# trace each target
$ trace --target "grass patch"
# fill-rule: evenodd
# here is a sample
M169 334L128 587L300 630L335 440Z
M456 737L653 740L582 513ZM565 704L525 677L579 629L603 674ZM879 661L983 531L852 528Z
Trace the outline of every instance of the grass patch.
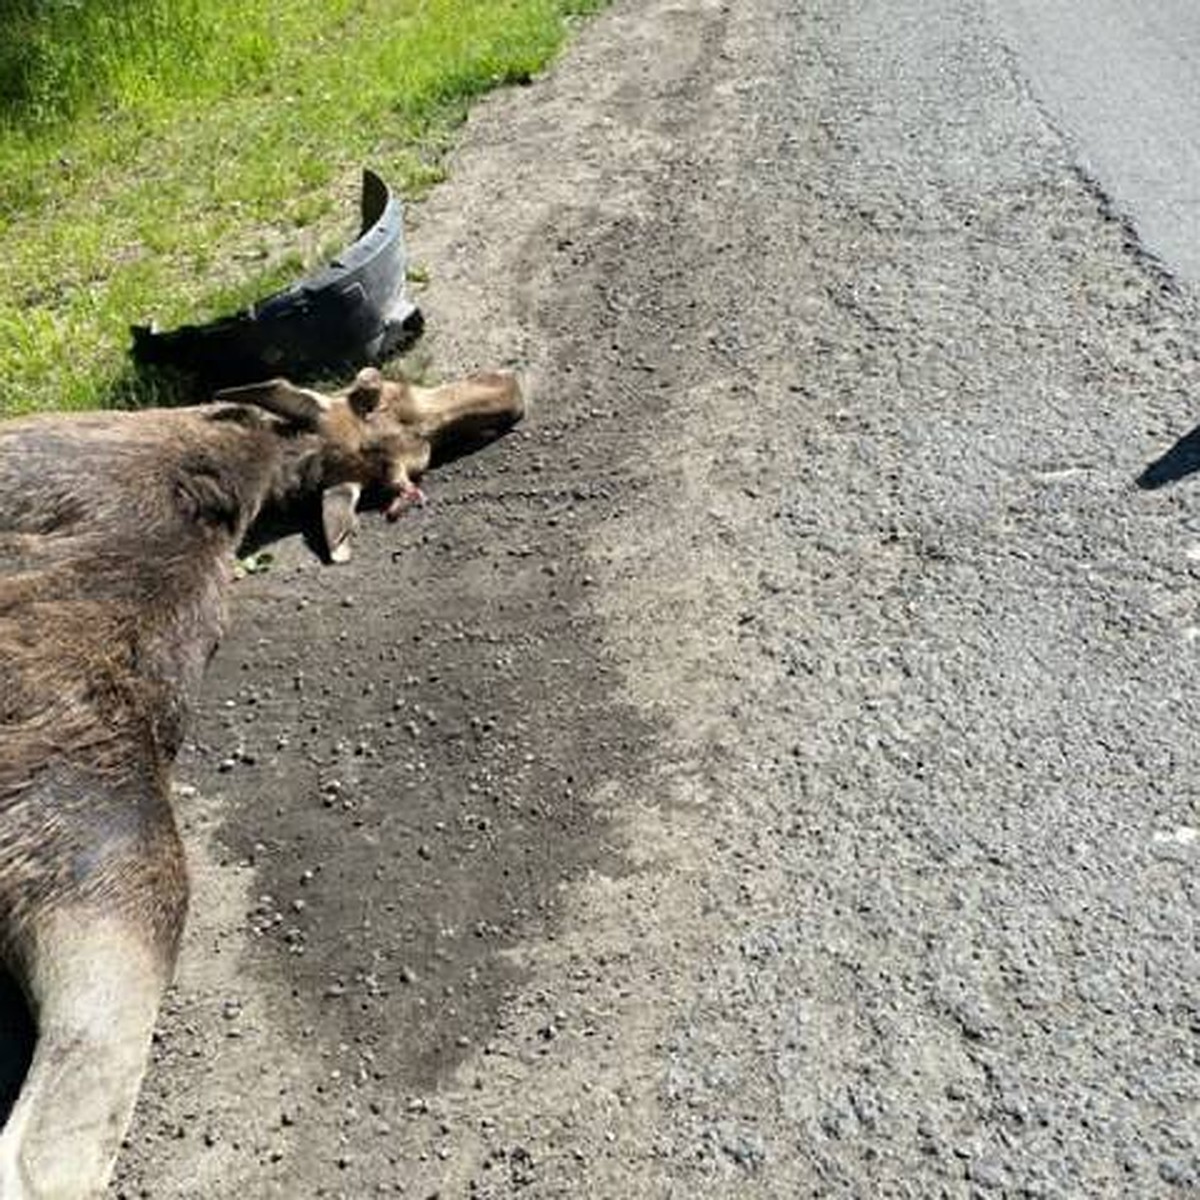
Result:
M127 365L128 325L154 316L167 325L214 316L297 277L352 237L360 168L370 164L407 196L418 195L441 177L444 153L472 98L497 85L528 80L559 50L573 18L600 8L602 0L140 0L0 0L0 260L6 267L0 302L0 415L46 408L71 409L147 401Z

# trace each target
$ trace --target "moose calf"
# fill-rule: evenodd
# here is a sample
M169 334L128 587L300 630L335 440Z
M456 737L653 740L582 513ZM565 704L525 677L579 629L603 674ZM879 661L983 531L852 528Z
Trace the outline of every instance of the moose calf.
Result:
M0 1139L0 1196L5 1200L83 1200L99 1196L108 1180L140 1086L162 991L172 975L188 895L184 857L169 803L169 772L205 665L220 639L234 552L260 511L319 494L330 559L346 560L363 487L381 491L397 516L441 442L495 436L520 418L524 407L513 377L487 374L429 390L393 382L368 368L343 395L327 396L278 380L219 393L215 404L187 409L41 416L0 424L0 955L26 993L39 1032L32 1063Z

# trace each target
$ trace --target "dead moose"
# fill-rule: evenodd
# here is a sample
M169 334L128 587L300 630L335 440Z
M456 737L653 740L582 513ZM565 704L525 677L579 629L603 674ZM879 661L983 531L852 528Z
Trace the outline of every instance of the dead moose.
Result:
M277 380L218 393L216 403L194 408L27 418L0 424L0 950L5 965L24 990L38 1030L32 1062L0 1138L0 1196L5 1200L85 1200L103 1192L140 1087L162 991L172 975L188 895L185 861L169 802L169 774L204 667L221 637L234 552L259 513L319 495L330 559L345 560L363 488L381 493L393 517L416 492L416 481L444 442L495 436L520 418L524 407L513 377L487 374L429 390L394 382L369 369L343 394L328 396Z

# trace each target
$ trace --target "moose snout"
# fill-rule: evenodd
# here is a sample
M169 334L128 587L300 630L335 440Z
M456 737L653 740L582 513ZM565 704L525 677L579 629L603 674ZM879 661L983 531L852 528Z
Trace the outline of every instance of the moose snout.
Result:
M389 503L385 511L386 518L390 522L394 522L411 506L423 507L426 502L426 497L420 486L411 480L406 480L396 489L396 493Z
M521 420L527 410L526 400L517 377L511 372L496 371L476 374L432 389L421 389L418 393L418 405L423 414L435 457L440 460L454 457L466 450L500 436Z

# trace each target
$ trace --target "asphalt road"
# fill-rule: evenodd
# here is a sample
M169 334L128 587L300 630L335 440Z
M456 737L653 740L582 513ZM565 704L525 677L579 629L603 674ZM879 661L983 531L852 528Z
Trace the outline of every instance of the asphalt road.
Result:
M430 508L395 527L369 520L354 564L333 572L288 542L275 569L246 582L180 775L196 894L186 953L114 1195L164 1197L914 1197L1179 1197L1200 1191L1200 963L1197 922L1200 513L1189 432L1200 414L1196 296L1179 250L1139 240L1148 200L1109 183L1146 174L1120 149L1142 143L1133 107L1122 135L1103 138L1064 107L1074 78L1111 79L1102 40L1124 11L1122 73L1142 62L1139 93L1193 78L1187 38L1153 33L1167 6L1075 5L993 4L970 0L625 0L597 19L550 77L490 101L470 121L449 182L417 213L410 242L433 279L424 301L439 369L510 362L524 371L537 407L520 434L433 474ZM1190 147L1169 190L1176 219L1186 213ZM1173 134L1153 152L1160 181Z
M1186 0L993 0L988 9L1017 57L1020 72L1077 157L1122 210L1134 218L1142 243L1194 286L1200 280L1200 146L1195 135L1196 115L1200 108L1200 10Z

